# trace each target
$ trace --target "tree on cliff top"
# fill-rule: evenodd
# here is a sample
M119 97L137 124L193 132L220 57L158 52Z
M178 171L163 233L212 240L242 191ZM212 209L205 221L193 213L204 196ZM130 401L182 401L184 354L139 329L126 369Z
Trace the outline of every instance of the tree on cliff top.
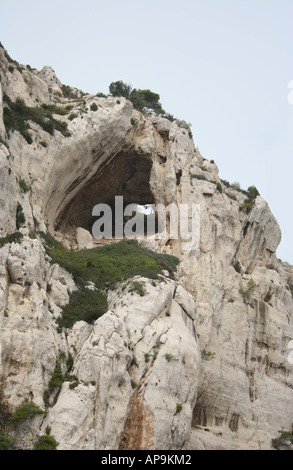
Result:
M121 81L112 82L109 87L110 94L115 97L120 96L127 98L125 99L130 99L131 87L131 86L127 84L120 80Z
M120 96L124 97L132 102L135 108L141 111L152 111L158 114L165 114L165 112L162 108L160 101L160 94L155 93L148 89L143 90L139 89L132 89L130 85L127 84L120 80L121 81L112 82L109 87L110 94L115 97Z

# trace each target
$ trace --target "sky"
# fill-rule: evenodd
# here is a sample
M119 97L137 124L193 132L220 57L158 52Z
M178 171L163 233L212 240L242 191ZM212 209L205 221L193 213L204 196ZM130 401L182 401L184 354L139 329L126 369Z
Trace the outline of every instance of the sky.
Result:
M191 124L195 146L199 148L203 157L214 160L218 166L220 178L233 182L239 182L243 190L254 184L269 205L281 228L282 240L277 252L278 258L293 264L293 223L290 202L293 198L293 0L46 0L0 0L1 21L0 40L12 58L23 64L39 69L46 65L52 66L61 82L90 93L109 93L109 83L119 80L129 83L133 88L150 89L160 95L160 100L165 111Z

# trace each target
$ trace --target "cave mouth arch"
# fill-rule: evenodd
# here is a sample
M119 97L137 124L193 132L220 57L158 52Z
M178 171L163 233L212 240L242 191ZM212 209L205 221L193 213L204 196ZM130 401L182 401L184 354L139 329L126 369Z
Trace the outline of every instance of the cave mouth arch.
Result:
M54 230L62 233L74 235L77 227L81 227L87 230L91 233L93 224L97 217L92 217L92 212L95 205L102 203L110 206L114 215L115 201L115 196L123 196L123 201L124 207L130 204L147 205L151 205L155 204L155 199L151 191L150 182L151 171L153 162L150 156L138 154L132 151L122 151L115 156L98 169L96 173L91 178L72 198L66 205L56 218L54 226Z

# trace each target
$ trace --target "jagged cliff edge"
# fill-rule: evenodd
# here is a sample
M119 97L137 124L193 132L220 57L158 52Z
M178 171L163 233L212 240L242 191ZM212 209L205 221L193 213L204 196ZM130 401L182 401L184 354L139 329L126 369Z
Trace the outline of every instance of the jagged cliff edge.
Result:
M44 434L49 425L61 449L269 449L279 430L293 433L293 367L288 360L288 345L293 336L292 301L293 267L277 259L276 252L281 236L280 229L266 202L258 195L250 208L245 207L246 195L222 183L216 164L203 158L186 129L156 115L142 115L124 98L85 95L74 89L68 94L49 66L40 71L18 65L0 46L1 85L0 96L0 193L1 238L19 231L24 235L20 243L2 242L0 271L1 399L0 424L3 432L13 435L15 448L32 448L35 434ZM38 232L48 231L69 248L78 249L77 228L85 228L94 203L113 201L115 194L123 194L127 202L195 203L200 205L200 248L189 252L182 250L181 241L170 239L147 243L151 249L176 256L181 260L174 280L165 271L156 283L144 278L145 296L132 295L123 283L108 294L109 310L92 325L80 320L71 328L59 332L56 321L76 285L71 275L58 265L50 262ZM3 119L3 109L20 97L27 108L64 109L66 113L48 114L45 119L52 127L29 120L29 128L7 132ZM75 379L74 386L67 380L51 394L48 405L45 399L50 378L59 360L72 357L71 371ZM32 401L47 411L13 431L9 422L10 415L26 400ZM251 278L255 283L246 296ZM25 223L15 216L23 213Z

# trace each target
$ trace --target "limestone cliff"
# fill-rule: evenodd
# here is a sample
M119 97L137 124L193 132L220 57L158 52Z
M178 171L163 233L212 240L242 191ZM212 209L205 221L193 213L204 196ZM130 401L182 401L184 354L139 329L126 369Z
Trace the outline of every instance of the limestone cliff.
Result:
M247 201L247 193L229 186L220 179L216 164L203 158L194 144L191 133L176 120L172 122L154 114L141 114L127 99L86 94L62 85L49 66L40 71L18 65L0 46L0 182L0 237L0 331L1 339L0 430L13 437L15 448L32 448L35 434L44 434L47 427L59 443L59 449L270 449L272 438L278 437L279 430L293 433L293 367L288 360L288 345L293 336L293 267L277 259L276 252L281 236L280 229L266 202L259 195ZM186 251L181 241L169 237L141 243L154 251L174 255L180 260L175 277L163 270L156 281L139 276L131 280L144 283L143 297L129 290L129 281L122 281L112 290L107 289L108 311L93 323L78 320L72 327L59 330L57 321L77 286L72 274L50 259L40 233L48 231L68 249L91 248L96 242L89 237L92 207L99 202L112 204L116 195L123 195L125 203L151 204L194 203L200 206L200 243L198 249ZM25 401L34 402L47 413L37 415L13 431L10 422L11 414ZM64 379L60 385L47 391L56 364L60 365ZM70 360L70 370L75 382L66 379L66 358ZM24 123L17 120L20 105L27 117Z

